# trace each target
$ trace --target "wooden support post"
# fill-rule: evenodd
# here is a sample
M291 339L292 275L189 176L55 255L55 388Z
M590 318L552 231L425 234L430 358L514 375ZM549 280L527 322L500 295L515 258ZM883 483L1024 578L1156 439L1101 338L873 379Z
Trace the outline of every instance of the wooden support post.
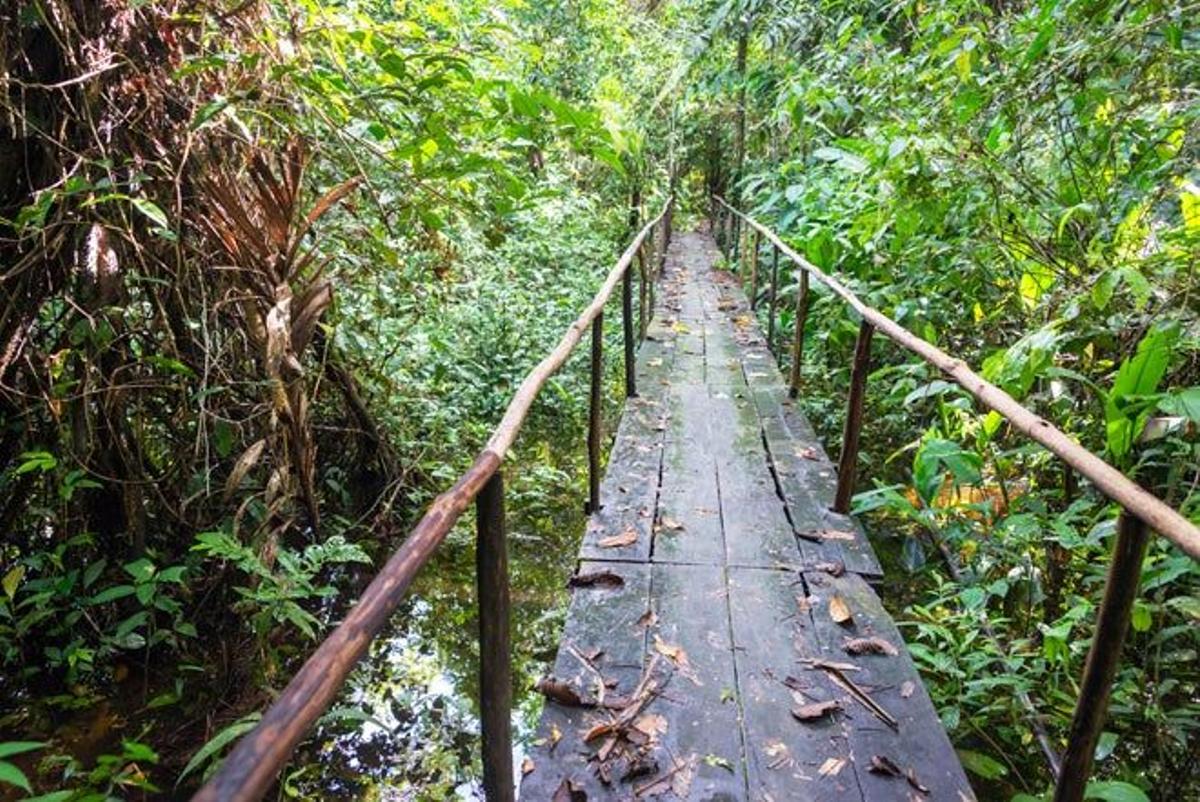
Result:
M587 441L589 470L588 475L589 492L586 510L588 514L597 512L600 508L600 462L601 438L603 355L603 311L601 310L595 317L592 327L591 358L591 377L588 436Z
M865 320L861 324L857 340L851 376L846 418L838 471L838 479L833 511L842 514L848 514L856 480L856 467L861 429L867 375L869 371L871 338L874 332L874 326Z
M510 628L510 604L503 480L498 470L486 483L476 499L477 547L477 581L479 612L480 678L480 710L481 716L483 779L485 798L491 802L513 802L515 795L511 725L512 691Z
M649 280L647 264L647 260L639 253L637 262L639 275L639 342L644 342L646 336L649 318L647 305L649 293Z
M769 302L769 310L767 339L768 349L773 352L775 348L775 330L776 310L778 290L778 274L779 252L778 248L773 248L773 253Z
M632 273L633 268L631 264L626 268L622 281L622 322L623 328L626 398L637 397L635 369L635 334L634 325Z
M758 266L761 241L761 234L756 228L753 245L753 250L751 256L750 297L752 310L755 306L755 297L757 293L758 277Z
M789 397L797 398L800 387L804 337L808 311L809 299L809 275L806 269L800 268L800 283L796 300L789 386Z
M731 265L735 270L741 270L742 234L742 230L740 218L733 216L733 246L731 250L731 254L730 261L734 263L735 267Z
M1117 531L1096 629L1086 662L1080 687L1080 691L1054 796L1054 802L1081 802L1091 773L1095 749L1105 721L1111 690L1130 623L1133 604L1137 596L1141 569L1149 537L1145 523L1130 512L1123 510L1118 520Z

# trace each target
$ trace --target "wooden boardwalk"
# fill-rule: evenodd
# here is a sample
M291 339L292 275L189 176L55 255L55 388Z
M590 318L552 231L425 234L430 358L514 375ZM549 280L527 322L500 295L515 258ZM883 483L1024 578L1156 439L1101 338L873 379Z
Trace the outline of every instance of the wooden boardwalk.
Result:
M548 698L535 744L522 768L521 798L526 800L671 799L720 800L970 800L974 796L894 624L869 584L881 571L864 533L853 519L830 512L836 472L808 423L787 397L786 387L734 276L712 269L718 251L707 234L678 235L668 254L663 296L638 360L639 398L630 401L617 432L602 490L603 508L589 520L567 621L553 673L540 684Z

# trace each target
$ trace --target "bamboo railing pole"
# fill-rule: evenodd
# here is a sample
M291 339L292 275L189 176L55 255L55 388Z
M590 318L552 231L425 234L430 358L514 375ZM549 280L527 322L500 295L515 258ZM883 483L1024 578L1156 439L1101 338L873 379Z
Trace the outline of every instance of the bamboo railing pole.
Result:
M1165 537L1193 558L1200 561L1200 529L1178 512L1139 486L1114 467L1078 443L1048 421L1024 407L1005 391L985 380L961 360L953 357L904 328L893 320L867 304L835 278L825 273L786 244L773 232L747 216L746 223L757 230L795 264L808 270L811 276L829 288L882 334L935 367L988 408L997 412L1016 430L1045 447L1089 480L1106 496L1144 521L1149 528ZM718 204L726 203L718 197Z
M601 504L599 489L600 481L601 425L602 405L603 351L603 311L595 317L592 326L589 408L589 424L587 440L588 460L588 484L589 488L587 510L589 514L599 511Z
M775 347L776 312L778 289L778 282L779 248L773 248L771 278L768 313L768 324L767 341L768 349L774 353Z
M796 302L789 383L789 396L794 399L798 396L801 379L804 337L808 311L809 297L809 279L807 270L801 269Z
M1130 623L1133 604L1137 596L1142 564L1149 537L1145 523L1127 511L1123 511L1118 520L1117 531L1095 632L1085 665L1078 698L1053 802L1081 802L1091 773L1096 745L1104 725L1112 688Z
M515 792L511 723L512 692L509 579L502 476L498 471L489 479L476 499L477 529L476 577L478 590L480 663L479 667L483 778L485 797L490 802L514 802Z
M836 495L832 509L841 514L848 514L856 480L857 464L867 377L870 361L870 347L874 326L865 320L861 324L856 344L848 397L847 412L839 461Z

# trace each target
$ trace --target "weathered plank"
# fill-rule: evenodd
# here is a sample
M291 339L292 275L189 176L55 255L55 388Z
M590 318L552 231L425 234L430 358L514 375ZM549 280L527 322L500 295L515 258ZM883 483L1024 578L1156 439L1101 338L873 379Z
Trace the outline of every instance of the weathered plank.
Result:
M650 635L649 653L663 656L675 669L665 692L645 709L664 716L668 725L660 740L668 755L696 764L687 800L743 799L745 794L742 749L735 692L736 684L732 646L729 630L728 596L723 567L715 565L656 564L653 568L652 602L659 621Z
M834 691L822 678L813 676L798 665L797 659L821 655L800 575L795 572L731 567L729 580L731 616L747 764L749 799L802 800L862 800L851 758L845 723L833 714L802 723L789 713L795 707L836 698Z
M804 579L810 594L808 599L816 636L825 660L857 665L858 671L844 671L845 676L868 693L870 699L895 720L895 726L889 726L856 701L845 702L850 742L859 782L865 800L903 800L914 787L905 778L871 770L872 763L882 759L900 768L905 774L911 770L916 783L929 789L928 799L971 800L975 798L961 766L896 627L872 588L859 576L849 573L836 577L820 572L805 572ZM854 640L876 638L895 648L897 654L852 654ZM836 597L842 601L852 617L843 624L833 622L829 603ZM823 669L815 668L810 672L827 674Z
M585 562L580 565L579 576L607 570L623 579L623 586L614 589L603 585L575 588L553 672L555 678L569 683L586 697L597 699L598 674L616 685L605 689L606 698L632 694L642 673L646 639L645 614L649 608L650 569L644 564ZM584 743L582 734L596 722L608 716L604 710L566 705L547 699L533 745L528 754L534 768L521 782L521 799L549 800L565 778L574 781L592 798L601 798L609 792L594 772L596 744Z

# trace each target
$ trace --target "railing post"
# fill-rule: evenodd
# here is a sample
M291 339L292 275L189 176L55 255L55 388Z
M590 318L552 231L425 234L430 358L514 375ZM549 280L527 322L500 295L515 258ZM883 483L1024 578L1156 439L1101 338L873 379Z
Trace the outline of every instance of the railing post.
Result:
M773 247L773 251L769 305L768 332L767 337L769 350L773 351L775 346L775 329L776 309L778 289L778 275L779 251L778 247Z
M637 397L634 354L635 350L634 316L633 309L632 263L625 268L622 280L622 319L624 350L626 398Z
M512 690L510 628L510 605L503 480L499 468L476 497L477 550L476 548L480 658L480 700L484 797L491 802L511 802L515 799L511 726Z
M809 275L806 269L800 268L800 285L797 293L795 313L789 388L789 397L797 398L800 387L804 337L809 303Z
M639 252L637 261L639 277L639 342L644 342L646 336L649 317L647 308L649 288L648 264L643 254Z
M1104 724L1112 688L1130 623L1132 607L1137 595L1142 565L1148 541L1148 529L1142 520L1124 509L1118 520L1117 531L1095 633L1086 661L1078 699L1054 796L1054 802L1081 802L1092 768L1095 749Z
M600 473L602 384L603 334L603 310L597 314L592 325L591 360L591 376L588 435L587 441L588 455L588 478L589 490L587 508L589 514L597 512L600 508Z
M874 326L863 319L857 339L851 375L847 411L838 471L838 479L833 511L842 514L848 514L855 486L858 454L867 376L870 362L870 347Z
M761 239L760 232L755 231L754 251L751 259L750 304L752 310L756 309L757 300L758 278L758 268Z

